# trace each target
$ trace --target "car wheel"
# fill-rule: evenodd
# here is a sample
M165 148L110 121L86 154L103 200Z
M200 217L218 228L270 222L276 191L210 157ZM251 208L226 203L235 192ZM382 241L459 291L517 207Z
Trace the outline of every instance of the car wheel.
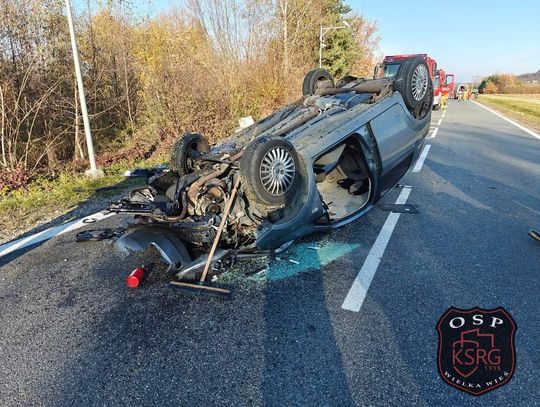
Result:
M279 137L263 136L257 138L250 144L245 149L240 162L240 174L242 182L242 187L249 199L259 204L271 206L282 206L292 201L299 190L298 186L300 181L300 161L294 146L288 141Z
M181 176L194 172L195 167L194 159L198 157L203 153L209 151L210 147L208 142L200 133L185 133L182 137L175 141L172 147L170 162L170 168Z
M407 61L400 66L394 82L394 89L400 93L407 107L411 110L422 108L428 100L431 100L433 96L429 89L432 88L427 64L421 57L417 57Z
M302 90L304 96L310 96L315 94L319 91L330 88L334 88L334 80L332 76L326 69L319 68L310 71L305 75L303 83Z

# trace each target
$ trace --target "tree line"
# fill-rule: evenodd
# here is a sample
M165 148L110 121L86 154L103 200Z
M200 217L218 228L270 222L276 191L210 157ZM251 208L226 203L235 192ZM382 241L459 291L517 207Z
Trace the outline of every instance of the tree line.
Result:
M133 3L127 0L95 3L86 0L85 7L77 10L76 29L90 120L100 165L124 159L142 158L165 152L175 138L184 131L201 131L213 142L233 131L240 116L252 115L256 119L299 96L304 73L318 65L319 27L340 24L345 17L352 28L330 31L325 38L323 65L337 77L349 74L369 76L375 61L375 52L378 41L376 24L352 12L343 0L186 0L181 6L156 16L142 16ZM66 19L61 0L0 0L0 176L5 187L10 185L7 180L22 184L34 173L86 168L86 153Z
M540 93L540 84L530 83L524 83L517 77L511 74L495 74L487 77L482 80L478 87L479 93L484 94L535 94Z

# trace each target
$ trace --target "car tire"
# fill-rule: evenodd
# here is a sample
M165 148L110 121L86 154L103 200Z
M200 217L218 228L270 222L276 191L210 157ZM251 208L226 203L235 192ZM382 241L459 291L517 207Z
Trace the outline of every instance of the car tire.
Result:
M294 147L289 141L280 137L262 136L257 138L245 148L240 163L240 174L242 187L248 198L258 204L274 207L282 206L292 202L299 191L301 165L299 157Z
M182 137L175 141L171 149L170 164L170 168L181 176L191 173L195 170L193 160L202 154L200 153L208 152L210 148L208 141L199 133L185 133Z
M432 99L433 95L428 91L432 87L428 66L424 59L420 57L416 57L403 63L400 67L394 81L394 90L400 93L407 107L411 110L422 108L428 100Z
M319 68L310 71L305 75L303 83L302 90L304 96L308 96L315 95L319 91L325 89L334 87L334 80L332 76L326 69Z

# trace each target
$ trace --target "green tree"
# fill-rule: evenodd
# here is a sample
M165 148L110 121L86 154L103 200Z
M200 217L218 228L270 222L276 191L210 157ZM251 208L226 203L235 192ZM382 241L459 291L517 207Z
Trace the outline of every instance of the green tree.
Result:
M498 91L490 93L511 93L522 86L522 82L515 76L511 74L495 74L483 79L478 88L480 93L489 93L487 87L489 84L489 90L493 92L494 87L490 84L494 84Z
M327 68L332 75L338 78L350 73L352 66L359 56L359 51L354 36L354 32L349 28L343 28L330 31L325 35L322 62L323 67ZM344 26L343 21L351 22L344 17L351 12L350 6L346 5L343 0L323 0L323 14L320 22L326 26Z

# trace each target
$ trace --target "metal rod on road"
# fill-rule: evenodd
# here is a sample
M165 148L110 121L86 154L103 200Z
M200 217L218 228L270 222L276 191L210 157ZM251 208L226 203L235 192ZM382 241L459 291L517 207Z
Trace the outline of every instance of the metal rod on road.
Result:
M90 166L90 170L85 173L88 175L94 177L99 177L104 173L97 169L94 149L90 126L87 109L82 77L77 46L75 34L71 4L71 0L65 0L66 5L68 22L71 41L73 58L81 108L87 145Z

